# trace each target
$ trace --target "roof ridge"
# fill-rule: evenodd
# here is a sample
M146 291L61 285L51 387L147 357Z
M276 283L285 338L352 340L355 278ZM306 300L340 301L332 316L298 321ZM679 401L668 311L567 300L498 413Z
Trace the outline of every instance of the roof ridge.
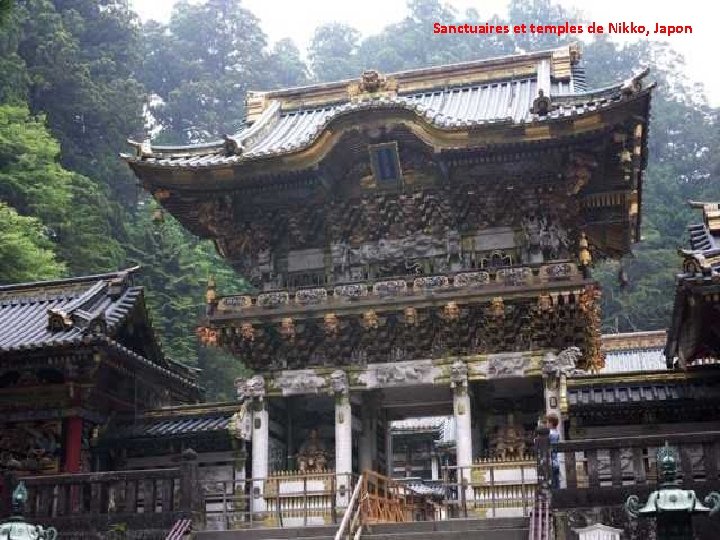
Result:
M123 270L91 275L40 281L28 282L0 285L0 293L8 291L20 291L24 289L33 289L43 287L51 287L74 284L78 284L106 279L110 279L120 277L127 274L131 274L140 269L140 266L135 266Z
M422 67L383 73L387 77L394 77L408 75L419 75L465 68L479 67L505 61L521 62L533 59L538 59L571 49L573 47L577 47L577 43L571 43L557 47L529 52L523 52L494 56L489 58L470 60L448 64L436 64ZM297 92L349 84L358 78L350 78L305 85L264 91L250 90L249 93L265 94L269 97L280 95L284 93Z

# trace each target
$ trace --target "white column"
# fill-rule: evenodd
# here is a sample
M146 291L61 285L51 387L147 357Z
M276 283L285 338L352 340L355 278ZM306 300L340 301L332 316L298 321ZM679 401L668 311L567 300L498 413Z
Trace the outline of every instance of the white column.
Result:
M439 458L437 454L433 454L431 457L431 480L440 480L439 469Z
M550 354L544 358L545 366L543 380L544 384L545 404L546 417L553 415L559 419L558 429L561 439L564 438L564 424L562 415L563 405L563 400L566 399L566 374L556 355ZM566 471L564 454L558 454L558 460L560 471L560 487L566 487Z
M264 491L264 482L268 475L269 437L269 416L265 400L260 400L253 403L252 449L252 475L253 479L252 510L255 513L266 512L266 503L263 495Z
M464 362L458 360L451 366L451 386L453 390L453 407L456 426L456 445L458 473L457 477L459 482L465 481L469 485L471 481L471 470L473 454L472 448L471 403L468 388L468 368ZM471 500L473 496L473 489L469 487L465 493L466 500Z
M472 438L471 421L470 398L466 387L456 387L454 391L454 413L456 425L456 432L457 464L460 467L470 467L472 464Z
M335 417L335 465L337 492L337 503L338 507L343 508L347 506L351 493L352 455L352 411L348 391L344 391L336 394Z

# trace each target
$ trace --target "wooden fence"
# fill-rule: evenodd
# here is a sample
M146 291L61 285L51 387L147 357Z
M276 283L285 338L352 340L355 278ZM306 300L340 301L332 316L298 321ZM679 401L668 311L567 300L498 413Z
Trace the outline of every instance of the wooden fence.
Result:
M610 506L623 504L628 495L635 493L644 497L657 486L656 451L667 443L678 450L680 458L678 479L681 488L698 490L699 495L720 488L719 463L720 431L708 432L641 436L607 439L591 439L564 441L553 445L563 472L564 480L559 489L553 489L552 501L555 508L593 506Z

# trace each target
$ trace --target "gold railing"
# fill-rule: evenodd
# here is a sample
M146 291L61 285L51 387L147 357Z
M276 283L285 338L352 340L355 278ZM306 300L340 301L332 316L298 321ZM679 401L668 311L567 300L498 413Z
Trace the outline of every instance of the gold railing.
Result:
M529 456L516 459L500 460L493 458L483 459L468 467L446 466L442 472L443 503L450 517L467 517L472 514L481 517L504 517L527 516L533 504L538 482L536 458Z
M435 511L432 504L426 497L419 495L405 485L372 471L365 471L361 477L362 486L360 492L361 501L360 508L362 525L377 523L424 521L434 519Z
M263 478L248 478L234 481L204 482L206 518L210 529L223 530L258 527L290 527L335 524L344 511L356 482L355 476L351 474L339 475L333 472L303 473L296 471L285 471ZM262 484L262 493L253 489Z

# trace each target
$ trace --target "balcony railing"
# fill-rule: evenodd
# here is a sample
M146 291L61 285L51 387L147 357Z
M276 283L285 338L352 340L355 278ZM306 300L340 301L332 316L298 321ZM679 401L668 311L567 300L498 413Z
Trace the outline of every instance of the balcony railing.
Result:
M337 524L342 516L357 479L353 474L339 475L333 472L302 473L291 471L286 471L263 478L253 478L219 481L206 481L201 483L204 503L207 530L228 530L261 527L293 527L314 525ZM262 493L254 488L263 485Z
M240 315L258 315L279 309L290 310L335 309L339 307L396 299L424 298L429 295L450 297L459 292L487 295L511 289L532 288L547 289L572 283L581 284L584 279L577 265L569 260L544 264L502 267L493 269L465 271L440 275L403 277L364 282L340 284L330 287L307 288L303 289L270 291L252 295L225 296L220 298L217 305L209 315L212 320Z
M635 493L643 497L657 485L656 451L667 443L678 450L680 456L679 479L681 488L697 490L701 494L718 489L720 482L718 463L720 439L720 431L641 436L606 439L591 439L564 441L555 445L564 478L560 488L553 490L552 501L555 508L585 506L610 506L624 503L629 494Z
M513 460L482 459L470 467L449 466L442 469L442 479L441 483L442 503L449 518L486 517L527 517L533 505L538 484L537 461L533 455Z
M16 478L8 476L5 480L11 485L23 480L28 492L28 500L23 514L30 522L55 526L64 538L81 538L98 531L105 533L128 531L142 531L145 538L163 538L177 520L183 518L192 518L196 521L201 521L201 501L198 497L197 466L196 461L185 461L179 468L103 472L36 476Z

